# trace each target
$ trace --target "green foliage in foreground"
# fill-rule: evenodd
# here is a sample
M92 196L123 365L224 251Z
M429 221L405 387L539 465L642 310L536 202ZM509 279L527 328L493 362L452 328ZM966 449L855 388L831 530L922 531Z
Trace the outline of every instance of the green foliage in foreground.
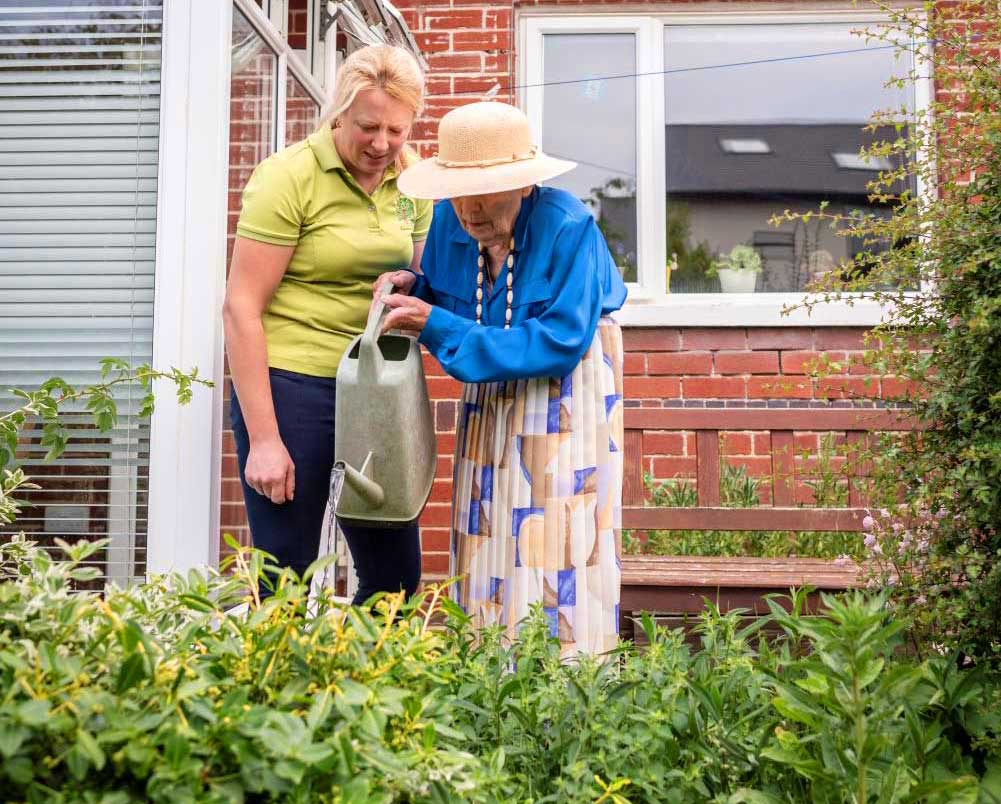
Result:
M937 656L917 664L899 654L902 621L890 621L880 597L833 599L826 617L804 617L798 595L789 614L776 604L771 619L785 637L760 645L754 629L739 630L739 618L707 610L696 628L702 646L691 649L682 634L642 623L651 644L641 652L625 647L605 662L562 663L541 616L526 625L517 644L505 646L495 632L476 637L460 611L434 591L405 605L398 599L383 600L374 614L307 597L307 586L286 573L273 596L238 615L224 611L245 598L265 564L261 553L240 553L232 576L189 574L100 595L70 589L93 574L85 565L93 545L71 546L62 562L19 540L0 547L0 785L7 801L60 801L566 802L1001 802L1001 686L981 670L959 669L953 657Z

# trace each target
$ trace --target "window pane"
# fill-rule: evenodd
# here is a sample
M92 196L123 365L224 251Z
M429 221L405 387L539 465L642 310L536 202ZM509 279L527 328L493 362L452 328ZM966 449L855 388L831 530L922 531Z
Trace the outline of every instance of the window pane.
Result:
M277 58L239 9L234 7L232 28L229 150L230 156L229 175L228 266L240 208L242 191L255 166L274 151L275 105Z
M286 144L291 144L302 140L309 136L317 125L319 114L319 107L302 85L290 72L287 77L286 88L286 124L285 140Z
M759 25L681 26L665 28L665 84L668 259L673 254L678 267L670 275L671 292L719 292L721 282L704 274L712 258L740 244L753 246L764 262L755 286L758 291L801 291L813 275L829 270L864 247L836 234L825 224L785 224L777 229L767 222L774 213L816 211L821 201L830 201L830 212L889 213L869 203L866 185L886 164L864 163L857 157L860 148L886 135L862 131L874 111L913 105L912 91L883 87L886 80L909 70L883 42L867 43L850 32L857 24L771 24Z
M544 79L542 148L548 155L577 161L576 169L548 183L566 189L588 203L626 280L635 282L637 243L636 185L636 44L634 34L558 34L544 36Z
M100 358L120 357L135 366L152 360L162 6L153 0L143 3L106 0L99 4L23 4L20 10L5 9L0 65L4 80L0 109L5 136L0 154L0 414L20 405L8 388L34 388L54 374L79 387L100 381ZM143 390L119 385L113 391L119 415L112 431L99 433L80 404L64 408L71 436L63 456L47 463L40 422L29 422L15 460L40 487L17 495L26 501L16 525L0 529L0 541L11 531L25 531L31 539L49 547L55 540L109 539L109 546L91 558L105 577L123 583L144 576L146 558L149 421L138 416Z
M286 37L288 44L292 49L303 52L307 51L308 33L307 29L308 25L309 0L288 0L287 10Z

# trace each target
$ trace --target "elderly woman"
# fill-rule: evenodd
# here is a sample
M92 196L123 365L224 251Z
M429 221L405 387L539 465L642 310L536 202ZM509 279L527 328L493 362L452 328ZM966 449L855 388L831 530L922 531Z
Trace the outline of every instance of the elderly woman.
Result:
M420 339L449 374L465 382L457 425L452 530L452 573L459 578L455 598L478 625L502 624L512 636L532 604L540 603L564 655L605 652L617 643L620 577L622 454L622 350L620 329L607 315L622 306L627 290L589 210L568 192L536 185L574 168L575 164L547 157L532 144L527 118L518 110L502 102L473 103L448 113L440 123L438 156L408 168L399 178L400 190L416 198L449 198L437 205L421 265L423 276L405 270L382 275L375 286L390 280L402 293L391 296L385 327L420 331Z
M408 158L405 146L414 119L423 105L423 76L415 59L402 48L380 45L357 49L341 66L330 115L311 136L266 159L255 170L244 192L223 313L228 356L234 385L231 416L246 507L254 544L301 574L317 557L334 455L335 374L342 352L365 325L372 280L389 270L418 265L433 209L429 201L415 202L401 193L396 181ZM420 576L420 540L416 525L392 531L342 525L360 579L356 603L379 591L416 590Z

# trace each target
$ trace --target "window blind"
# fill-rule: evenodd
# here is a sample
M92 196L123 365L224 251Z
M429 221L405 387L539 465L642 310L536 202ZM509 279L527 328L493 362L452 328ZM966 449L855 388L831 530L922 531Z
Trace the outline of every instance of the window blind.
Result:
M53 374L76 386L99 381L101 357L120 357L135 365L151 361L157 180L162 0L62 0L58 2L15 0L0 4L0 411L14 407L11 387L32 388ZM102 435L87 424L89 419L79 407L66 416L73 432L66 453L51 465L29 427L18 461L42 489L19 495L28 502L14 528L47 545L54 539L109 538L111 546L97 560L107 578L124 583L145 573L149 422L137 418L141 390L122 386L115 390L120 415L116 428Z

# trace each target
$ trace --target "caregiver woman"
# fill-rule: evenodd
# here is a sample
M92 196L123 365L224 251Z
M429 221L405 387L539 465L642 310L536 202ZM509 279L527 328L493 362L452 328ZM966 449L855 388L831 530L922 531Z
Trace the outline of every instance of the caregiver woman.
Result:
M352 53L340 68L332 113L313 135L259 164L245 188L223 314L229 363L234 384L231 417L253 543L299 573L316 559L334 455L335 373L344 348L365 326L373 279L388 270L418 265L431 218L431 204L401 195L396 178L407 158L404 148L412 123L422 107L423 78L415 60L403 49L378 44ZM356 603L379 591L415 591L420 577L420 534L415 525L394 531L342 526L360 579Z
M449 374L464 382L457 426L452 531L452 574L459 577L455 598L478 625L503 624L511 636L533 603L540 603L564 655L605 652L616 645L620 588L622 452L622 349L620 328L607 315L622 306L627 292L590 211L569 192L535 185L573 168L575 164L546 157L531 142L527 118L514 107L500 103L475 103L449 112L440 123L438 156L408 168L399 179L401 190L417 198L450 198L437 205L422 263L423 277L400 271L383 278L412 295L391 295L386 326L420 331L420 338Z

